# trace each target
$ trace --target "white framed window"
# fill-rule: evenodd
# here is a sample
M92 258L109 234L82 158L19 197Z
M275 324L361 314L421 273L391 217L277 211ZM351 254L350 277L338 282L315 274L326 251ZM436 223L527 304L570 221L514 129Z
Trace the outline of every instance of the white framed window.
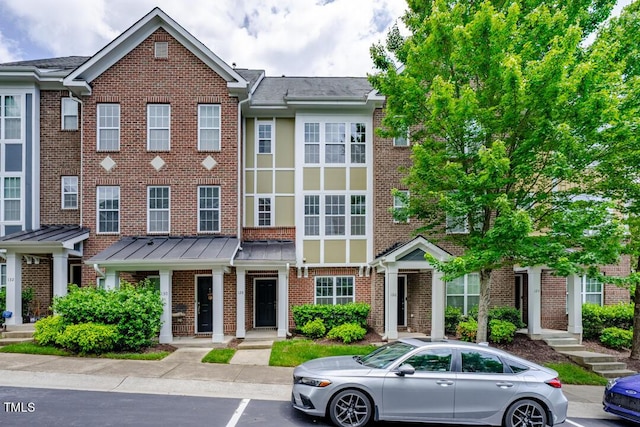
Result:
M306 195L304 199L305 201L304 227L304 232L305 236L320 236L320 195Z
M71 98L62 98L61 103L61 115L62 119L61 128L63 130L78 130L78 107L79 105L77 101Z
M478 306L479 302L480 286L480 277L478 273L472 273L459 277L451 281L446 282L446 296L447 306L456 307L462 310L463 314L466 316L471 308Z
M469 221L465 215L455 216L448 214L446 216L446 234L468 234L470 230L469 229ZM481 231L483 227L483 224L480 217L481 213L479 211L478 216L479 221L474 225L474 231Z
M366 163L366 123L351 123L350 141L351 155L351 163L356 164L362 164Z
M147 227L148 233L169 233L170 227L170 187L166 186L149 186L147 197L148 201L147 208Z
M119 228L120 192L120 186L97 186L97 233L119 233Z
M345 205L345 195L325 195L325 235L330 236L334 236L336 235L341 236L345 235L346 214Z
M351 236L362 236L366 235L366 195L352 195L350 204L351 210L351 216L350 220L351 230Z
M271 122L257 122L257 137L256 139L258 144L257 151L258 154L271 154L272 152L273 131L273 127Z
M409 132L407 131L401 136L397 136L393 138L393 146L398 147L407 147L410 145L409 136Z
M346 136L345 123L325 123L325 138L326 142L325 147L325 163L345 163L345 146Z
M257 207L258 211L257 214L258 222L258 226L264 227L268 227L272 225L272 197L259 197Z
M203 151L219 151L221 148L221 112L220 105L216 104L200 104L198 107L198 150Z
M220 186L202 186L198 188L198 232L220 232Z
M22 191L21 186L22 182L20 177L5 177L3 181L2 199L3 205L3 221L21 221L21 195Z
M0 139L11 140L21 140L22 131L22 100L20 95L5 95L0 97Z
M305 163L310 164L316 164L320 163L320 123L304 123L304 131L305 153Z
M62 209L78 209L78 176L64 176L61 178L62 202Z
M395 212L403 210L406 206L405 198L409 196L409 192L405 190L400 190L397 192L402 194L400 195L393 195L393 211ZM402 220L397 219L394 217L393 223L409 223L409 218Z
M148 151L166 151L170 150L170 133L171 109L169 104L147 104L147 147Z
M6 263L1 263L0 266L0 288L2 288L6 287L6 278L7 280L6 273L7 275L6 267Z
M590 303L599 305L603 305L603 284L597 279L586 276L582 276L582 299L583 303Z
M158 59L164 59L168 58L168 42L164 41L158 41L154 43L154 57Z
M351 303L355 301L355 289L354 284L355 280L353 276L319 276L315 278L315 304L335 305Z
M97 151L118 151L120 142L120 104L97 104Z

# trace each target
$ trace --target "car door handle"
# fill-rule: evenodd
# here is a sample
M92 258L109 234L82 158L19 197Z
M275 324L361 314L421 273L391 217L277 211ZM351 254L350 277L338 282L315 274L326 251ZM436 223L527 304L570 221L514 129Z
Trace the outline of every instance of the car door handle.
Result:
M440 380L436 381L437 384L443 386L449 386L454 384L454 382L450 380Z
M514 384L513 383L505 382L499 382L495 384L500 388L506 389L507 388L513 387Z

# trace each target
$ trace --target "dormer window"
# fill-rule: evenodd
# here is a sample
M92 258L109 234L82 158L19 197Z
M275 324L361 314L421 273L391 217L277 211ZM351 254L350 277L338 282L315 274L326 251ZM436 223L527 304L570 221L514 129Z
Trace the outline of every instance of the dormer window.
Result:
M164 41L162 42L155 42L154 52L155 54L155 58L158 59L167 59L168 57L168 42Z

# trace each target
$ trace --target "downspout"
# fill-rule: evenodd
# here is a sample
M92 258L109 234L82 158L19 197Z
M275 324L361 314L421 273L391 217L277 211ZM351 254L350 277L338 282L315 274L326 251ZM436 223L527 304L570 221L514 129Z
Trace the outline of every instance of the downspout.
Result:
M286 262L286 268L287 272L285 280L287 298L288 298L289 292L289 281L290 267L290 263ZM288 310L287 308L287 312L285 328L287 337L291 337L292 335L290 331L289 324L289 315ZM289 304L287 300L287 307L289 307Z
M388 267L384 264L385 260L383 258L378 264L384 271L385 280L383 292L384 292L384 319L385 325L384 323L385 335L380 339L383 341L388 341L387 331L389 320L388 318L389 314L388 305L389 303L387 295L387 290L389 282L388 273Z
M79 183L78 205L79 207L79 224L81 228L83 225L83 205L81 201L84 198L82 193L79 192L83 190L83 151L84 133L84 129L82 125L80 120L84 113L83 106L83 102L81 99L74 96L71 90L69 90L69 98L74 100L79 103L80 109L79 108L78 124L80 132L80 147L81 155L80 160Z
M244 168L242 148L242 136L244 132L244 127L241 126L242 122L242 104L243 104L251 100L251 92L249 91L247 98L238 103L238 121L237 126L238 132L238 151L237 158L238 156L237 189L237 234L239 242L242 242L242 218L244 214L242 210L242 175Z

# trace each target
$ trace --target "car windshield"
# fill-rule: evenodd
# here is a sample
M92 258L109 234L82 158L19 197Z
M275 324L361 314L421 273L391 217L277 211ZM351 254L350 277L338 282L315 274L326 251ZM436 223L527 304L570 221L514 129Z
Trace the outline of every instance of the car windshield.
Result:
M363 365L374 368L385 368L392 364L395 361L417 347L406 343L399 342L395 342L381 347L366 355L361 357L360 361Z

